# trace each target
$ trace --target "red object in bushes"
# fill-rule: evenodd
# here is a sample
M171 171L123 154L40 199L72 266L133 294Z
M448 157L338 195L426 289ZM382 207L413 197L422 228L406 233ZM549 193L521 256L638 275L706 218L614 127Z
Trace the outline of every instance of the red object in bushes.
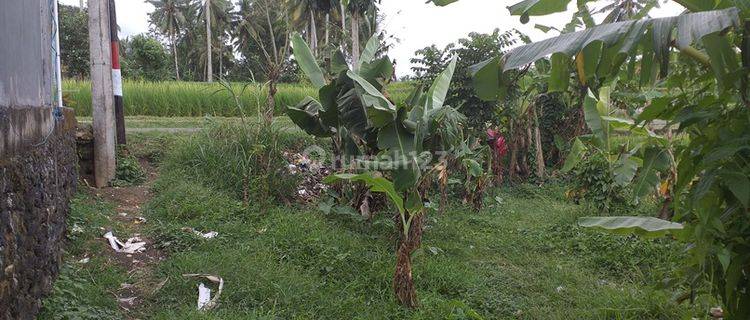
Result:
M495 152L497 157L500 158L504 157L507 153L508 150L505 138L497 131L492 129L487 129L488 142L490 146Z

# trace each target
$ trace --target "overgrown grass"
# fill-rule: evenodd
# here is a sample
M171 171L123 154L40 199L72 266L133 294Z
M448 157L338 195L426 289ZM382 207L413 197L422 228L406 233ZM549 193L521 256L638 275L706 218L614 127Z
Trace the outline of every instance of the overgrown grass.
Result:
M455 203L442 215L430 213L422 247L415 253L413 269L421 306L414 312L396 305L391 286L394 263L394 228L390 213L382 212L370 223L345 215L325 214L313 206L275 204L263 213L254 206L244 206L232 179L238 178L229 166L235 159L225 153L213 155L231 144L216 140L237 134L224 126L168 142L174 148L164 155L161 175L153 190L155 196L146 208L147 233L169 257L154 268L154 279L171 279L155 295L141 297L144 304L132 317L154 319L677 319L704 318L709 304L701 300L695 305L676 305L671 299L684 289L658 289L651 284L669 278L683 256L684 247L668 239L648 240L610 235L578 227L576 219L593 213L585 206L575 205L565 198L566 186L553 184L540 188L529 184L491 191L480 213ZM66 309L70 319L92 307L105 318L116 304L103 290L119 286L118 271L112 271L94 260L84 267L72 267L68 258L67 277L57 283L56 295L45 303L45 316ZM180 277L186 273L206 273L222 276L226 284L217 309L209 312L195 311L196 281ZM95 230L107 206L90 200L76 199L72 221ZM297 149L304 135L289 132L277 139L284 149ZM184 231L183 227L219 232L217 239L205 240ZM70 254L77 257L99 243L74 242Z
M562 188L550 187L541 191L548 196L518 197L507 191L497 191L502 201L479 212L455 205L443 215L431 215L422 248L415 254L413 268L421 304L417 311L405 310L395 303L391 289L393 266L393 227L389 214L381 213L372 224L340 216L328 216L312 208L278 206L265 214L242 208L232 195L216 191L181 175L164 175L149 210L154 234L169 244L170 258L157 268L157 278L164 278L186 273L208 273L222 276L227 281L220 308L206 313L194 311L195 283L189 280L171 282L147 302L145 313L156 319L404 319L673 319L702 314L698 307L680 306L670 302L672 291L657 289L649 285L655 279L665 279L681 256L681 247L667 239L653 241L607 235L575 226L576 218L584 214L579 207L562 201ZM219 232L219 238L207 241L186 235L180 228L185 226Z
M231 117L236 117L240 115L232 96L217 83L212 84L195 82L159 82L125 81L123 85L125 115L197 117L207 115ZM64 93L69 96L68 105L76 110L76 116L91 116L91 85L89 81L65 80L63 84ZM277 113L282 113L284 106L294 106L307 96L317 97L317 92L312 87L296 84L280 84L276 96ZM245 106L249 115L254 115L258 109L258 102L265 103L267 94L267 90L257 90L255 86L249 86L240 99ZM397 83L392 85L392 92L391 97L398 102L403 101L408 97L409 83ZM232 85L236 92L241 92L243 87L242 83L236 83Z
M671 319L702 315L704 306L675 305L670 298L680 291L657 289L650 284L669 277L682 256L683 248L668 239L652 240L615 236L581 228L575 224L578 217L593 214L583 206L574 205L565 199L565 186L552 184L542 189L529 185L493 191L485 208L480 213L455 204L443 215L431 214L422 247L415 255L413 269L421 304L417 311L406 310L396 304L391 289L395 241L391 216L386 212L380 213L371 224L345 215L327 215L312 206L278 205L263 213L241 204L235 188L223 186L217 180L236 179L224 172L228 169L210 160L193 174L184 174L185 163L179 159L198 158L197 152L210 152L209 141L199 138L200 144L182 144L165 161L163 175L156 185L155 197L148 207L152 233L169 252L170 258L157 268L157 279L188 273L208 273L222 276L227 281L219 309L206 313L194 311L195 284L192 280L173 281L167 284L159 295L150 298L143 312L157 319L402 319ZM221 236L209 241L190 236L181 229L185 227L218 231ZM294 148L295 134L279 140L288 148Z
M207 128L181 141L169 155L165 163L166 170L180 173L193 178L219 190L226 191L245 202L266 203L274 201L287 202L296 196L298 177L289 174L286 161L283 152L288 151L300 151L314 144L314 139L297 131L288 131L278 125L265 126L257 122L249 122L245 126L224 122L210 124Z
M127 271L109 261L104 253L108 248L101 239L102 231L99 227L111 227L110 216L115 214L112 205L93 198L89 195L80 193L71 201L71 213L68 219L68 226L67 243L65 247L64 263L60 271L60 275L54 285L52 295L43 301L43 307L38 319L84 319L88 320L109 319L122 319L118 304L112 292L119 288L121 283L127 282ZM116 233L122 230L115 228Z

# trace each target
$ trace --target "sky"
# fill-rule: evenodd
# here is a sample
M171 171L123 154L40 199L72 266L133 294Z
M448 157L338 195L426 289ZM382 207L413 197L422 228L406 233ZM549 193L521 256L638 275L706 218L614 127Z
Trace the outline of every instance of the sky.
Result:
M388 55L397 61L397 73L399 77L410 74L410 61L415 51L434 44L441 48L466 36L471 32L491 33L496 27L503 31L515 28L530 36L532 40L539 41L556 35L555 30L546 34L533 27L538 24L560 27L569 22L574 11L575 1L571 1L571 6L567 12L539 17L532 17L528 24L521 24L518 16L510 16L506 7L521 0L460 0L446 7L438 7L431 4L425 4L426 0L382 0L380 8L385 17L381 27L390 35L394 36L398 39ZM149 31L148 14L154 7L142 0L117 0L116 5L121 38ZM660 7L651 11L651 17L657 17L677 15L684 9L672 0L660 0ZM611 2L611 0L598 0L589 3L589 8L597 9ZM59 0L62 4L79 5L79 0Z

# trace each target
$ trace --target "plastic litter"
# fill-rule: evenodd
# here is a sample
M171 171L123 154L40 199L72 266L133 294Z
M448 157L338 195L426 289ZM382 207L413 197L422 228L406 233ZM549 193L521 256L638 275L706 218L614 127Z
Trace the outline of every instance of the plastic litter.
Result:
M223 278L215 275L203 274L183 274L183 277L192 278L203 278L208 280L218 285L218 289L216 295L211 299L211 289L201 282L198 286L198 293L197 310L205 311L213 309L218 306L218 300L223 290L224 283Z
M190 232L196 235L205 239L212 239L219 235L219 233L215 231L212 231L205 233L199 231L189 227L186 227L182 229L183 231Z
M131 254L146 251L146 242L143 242L141 238L137 236L130 238L124 243L114 236L112 232L110 231L103 236L108 240L110 245L112 249L119 253L124 253Z

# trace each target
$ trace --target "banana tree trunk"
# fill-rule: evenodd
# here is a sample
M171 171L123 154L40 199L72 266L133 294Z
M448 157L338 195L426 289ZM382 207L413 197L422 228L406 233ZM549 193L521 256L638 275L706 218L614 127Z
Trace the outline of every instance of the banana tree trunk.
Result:
M328 12L325 16L325 37L324 35L325 45L328 46L329 45L330 33L330 15Z
M533 111L534 113L534 132L536 155L536 174L539 179L544 179L545 173L545 163L541 139L541 131L540 133L538 114L536 109L537 107L535 103Z
M352 56L352 62L355 67L358 65L359 61L360 54L359 33L359 12L353 12L351 19L351 34L352 48L351 52Z
M509 167L508 172L510 181L514 182L517 174L518 142L518 138L516 133L515 126L511 123L511 128L509 132L510 140L510 156ZM512 119L511 122L515 122Z
M396 226L401 236L398 244L396 267L394 275L393 286L394 292L399 303L408 308L416 308L418 305L416 290L413 279L411 257L414 251L420 247L424 221L424 212L419 212L414 216L407 234L403 234L404 229L400 218L396 218L397 221Z
M318 41L317 32L317 28L316 24L314 11L312 11L310 15L310 23L311 49L313 53L313 54L317 56Z
M269 77L268 86L268 92L266 104L266 109L263 115L266 123L268 125L272 124L274 115L275 107L275 95L277 92L277 86L278 76L273 74Z

